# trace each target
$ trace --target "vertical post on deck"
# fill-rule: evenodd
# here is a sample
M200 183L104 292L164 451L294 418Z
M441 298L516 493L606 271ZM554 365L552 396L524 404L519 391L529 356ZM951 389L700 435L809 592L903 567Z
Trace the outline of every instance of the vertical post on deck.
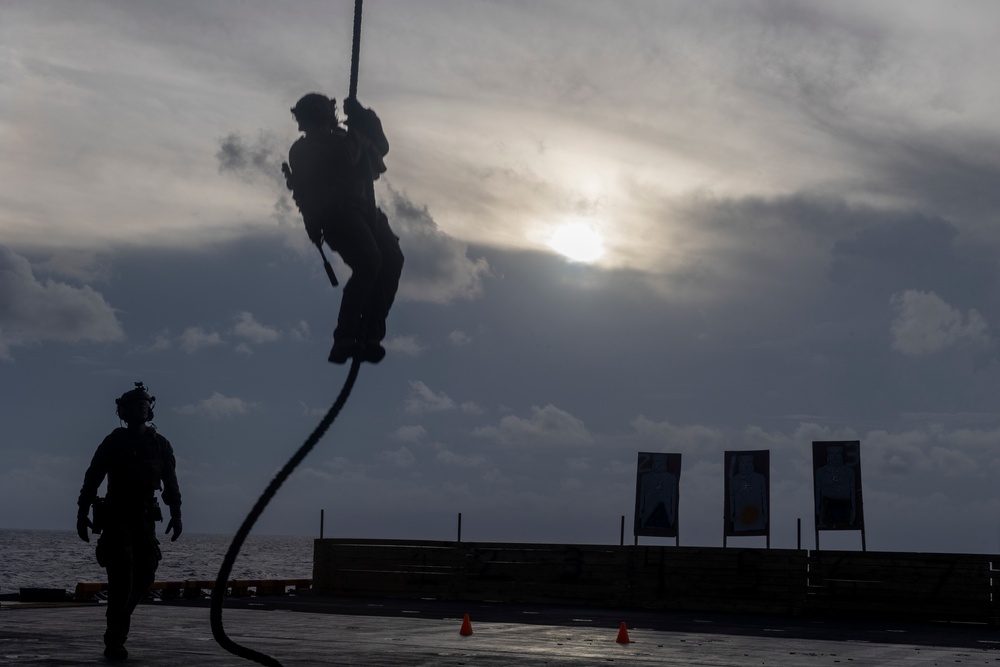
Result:
M462 519L462 514L460 511L457 518L457 543L461 543Z
M320 539L323 539L324 535L324 509L321 509L320 516Z

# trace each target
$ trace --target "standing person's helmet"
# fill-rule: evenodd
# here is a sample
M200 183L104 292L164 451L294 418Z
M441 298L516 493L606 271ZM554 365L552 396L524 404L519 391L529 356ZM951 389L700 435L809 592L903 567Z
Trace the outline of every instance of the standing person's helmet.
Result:
M290 109L291 113L295 116L296 120L301 121L324 122L332 119L334 101L324 95L317 93L308 93L298 100L295 106Z
M149 403L148 421L153 419L153 408L155 404L155 398L148 393L142 382L135 382L135 388L122 394L120 397L115 400L116 406L116 411L118 418L124 420L132 404L144 400Z

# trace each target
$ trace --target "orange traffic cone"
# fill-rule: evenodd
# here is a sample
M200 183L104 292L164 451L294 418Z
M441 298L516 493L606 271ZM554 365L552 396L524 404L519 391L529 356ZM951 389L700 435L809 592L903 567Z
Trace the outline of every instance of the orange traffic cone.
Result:
M627 630L626 623L623 621L620 626L616 642L620 644L627 644L631 642Z
M473 634L469 614L465 613L464 617L460 631L460 634L464 636L468 636Z

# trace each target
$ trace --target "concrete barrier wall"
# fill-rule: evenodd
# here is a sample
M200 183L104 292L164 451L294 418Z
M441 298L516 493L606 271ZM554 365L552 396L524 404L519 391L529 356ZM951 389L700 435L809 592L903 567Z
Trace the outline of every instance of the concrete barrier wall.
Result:
M455 600L569 604L591 606L759 612L764 613L921 616L952 620L996 622L1000 609L1000 559L972 554L929 554L653 546L623 546L385 540L320 539L315 541L313 587L321 595L430 598Z

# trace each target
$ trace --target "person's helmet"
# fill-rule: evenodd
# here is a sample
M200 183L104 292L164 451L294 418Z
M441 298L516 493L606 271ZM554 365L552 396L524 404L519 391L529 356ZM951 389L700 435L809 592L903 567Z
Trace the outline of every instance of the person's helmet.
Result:
M304 121L323 122L331 119L333 112L333 100L319 93L308 93L298 100L295 106L289 109L298 121Z
M155 404L155 397L150 395L144 386L142 382L134 382L135 388L122 394L119 398L115 399L117 416L124 421L129 410L132 404L144 400L148 402L150 406L148 417L150 421L153 419L153 408Z

